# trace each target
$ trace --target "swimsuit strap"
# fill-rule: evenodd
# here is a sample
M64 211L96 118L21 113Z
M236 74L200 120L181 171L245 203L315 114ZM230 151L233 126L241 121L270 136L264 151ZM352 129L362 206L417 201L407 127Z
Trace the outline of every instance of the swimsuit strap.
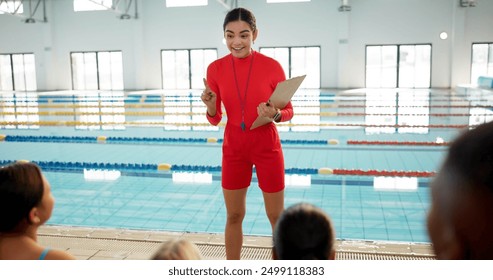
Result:
M50 250L49 248L45 248L42 252L39 258L39 260L44 260L47 254Z

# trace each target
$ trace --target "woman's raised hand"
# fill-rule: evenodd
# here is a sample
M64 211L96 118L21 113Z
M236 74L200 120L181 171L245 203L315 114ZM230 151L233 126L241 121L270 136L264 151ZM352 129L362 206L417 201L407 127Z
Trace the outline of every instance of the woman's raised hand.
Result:
M210 88L205 78L203 78L203 80L205 88L201 95L201 99L207 107L207 112L210 116L214 116L216 113L216 103L217 95Z

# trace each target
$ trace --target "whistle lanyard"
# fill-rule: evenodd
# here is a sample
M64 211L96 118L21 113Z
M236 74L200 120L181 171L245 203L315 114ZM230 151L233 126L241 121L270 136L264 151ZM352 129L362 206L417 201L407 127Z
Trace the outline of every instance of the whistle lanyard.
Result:
M254 58L254 54L253 50L251 55L252 55L250 64L247 78L246 83L245 91L242 99L237 77L235 66L234 58L235 57L231 56L232 64L234 75L237 92L240 104L241 110L241 116L242 118L241 127L243 131L246 129L244 118L246 101L247 94L250 78L253 62Z

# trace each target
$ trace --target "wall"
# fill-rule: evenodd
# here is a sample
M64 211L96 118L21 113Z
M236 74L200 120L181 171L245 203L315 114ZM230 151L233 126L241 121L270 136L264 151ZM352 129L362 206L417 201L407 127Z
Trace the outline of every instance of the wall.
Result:
M257 17L259 35L254 48L280 46L321 46L321 87L326 88L356 88L365 86L365 46L369 44L399 44L432 43L432 87L447 88L462 83L469 83L471 54L471 43L476 42L493 42L493 0L477 0L476 8L459 8L459 0L349 0L352 10L348 12L338 12L339 0L315 0L305 3L267 4L264 0L240 0L239 5L252 9ZM228 52L222 41L222 24L226 10L218 1L210 0L208 7L178 8L166 8L163 0L138 0L138 19L120 20L116 13L108 11L73 12L72 0L47 0L47 23L26 24L18 17L0 14L0 53L34 52L36 57L37 82L39 90L59 90L72 88L70 68L70 51L122 50L123 54L125 89L152 89L161 88L161 74L160 53L161 49L204 48L217 48L221 57ZM443 30L449 33L448 40L441 40L438 36Z

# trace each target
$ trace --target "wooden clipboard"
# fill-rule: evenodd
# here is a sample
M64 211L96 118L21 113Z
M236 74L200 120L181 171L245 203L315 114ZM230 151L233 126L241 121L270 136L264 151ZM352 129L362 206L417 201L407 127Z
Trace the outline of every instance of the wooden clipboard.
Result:
M276 87L269 100L272 105L276 108L283 109L289 102L303 81L306 75L302 75L280 82ZM272 122L272 118L258 116L256 120L255 120L250 128L250 130L254 129L258 127L266 124Z

